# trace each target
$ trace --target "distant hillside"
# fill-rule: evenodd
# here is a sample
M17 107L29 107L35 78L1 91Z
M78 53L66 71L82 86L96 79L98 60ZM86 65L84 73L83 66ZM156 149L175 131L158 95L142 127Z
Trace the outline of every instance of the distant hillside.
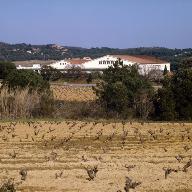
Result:
M37 60L59 60L67 58L78 57L82 58L83 57L88 57L95 58L109 54L118 54L141 55L146 55L158 57L165 60L170 61L172 65L172 69L176 69L183 59L187 58L192 56L192 49L171 49L159 47L151 47L147 48L143 47L138 48L118 49L104 47L100 48L92 48L88 49L79 47L74 47L62 46L53 44L43 45L32 45L23 43L21 44L9 44L0 42L0 60L16 61Z

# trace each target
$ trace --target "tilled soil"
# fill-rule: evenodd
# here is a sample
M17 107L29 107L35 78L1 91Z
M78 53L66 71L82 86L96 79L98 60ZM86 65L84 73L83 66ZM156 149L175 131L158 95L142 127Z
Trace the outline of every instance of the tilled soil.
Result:
M27 122L16 122L0 123L0 178L1 184L8 179L13 178L17 191L47 191L84 192L111 192L124 191L126 177L129 177L134 182L141 182L141 184L130 190L147 192L158 191L176 191L180 192L187 191L192 191L192 166L190 166L184 171L183 167L189 162L192 154L192 124L186 123L147 123L125 122L117 123L95 122L66 121L58 122L38 121L38 122L29 121ZM93 168L97 166L98 171L95 177L91 180L88 175L87 170ZM21 180L20 170L24 168L27 172L26 180ZM165 170L169 168L173 170L169 173L165 180Z

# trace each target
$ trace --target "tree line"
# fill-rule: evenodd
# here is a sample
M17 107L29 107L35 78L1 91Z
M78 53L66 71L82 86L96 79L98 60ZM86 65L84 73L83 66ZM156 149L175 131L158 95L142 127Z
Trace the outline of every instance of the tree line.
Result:
M167 121L174 120L192 120L192 68L184 63L181 65L182 67L172 74L167 74L166 69L164 72L164 77L162 81L162 88L158 89L158 91L155 91L151 83L147 77L139 74L138 71L137 66L127 66L123 65L123 62L119 60L115 64L104 71L102 76L101 81L95 89L95 91L98 97L98 101L105 109L111 117L115 116L125 118L137 118L146 120L146 119L162 121L163 120Z
M117 54L140 55L145 55L157 57L171 62L171 66L172 70L177 70L180 66L183 60L189 57L192 57L192 48L186 49L171 49L160 47L145 47L135 48L121 49L104 47L98 48L99 47L89 49L78 47L62 47L59 49L55 48L52 44L44 45L34 45L22 43L23 44L14 44L0 43L0 60L5 61L13 61L36 60L60 60L68 58L74 58L76 57L81 58L86 57L97 58L105 55L112 54Z
M157 90L154 90L151 80L148 76L143 76L139 74L138 69L136 65L130 66L122 64L124 63L120 59L107 69L103 71L103 74L97 74L98 83L94 90L98 98L97 102L104 110L107 117L114 118L131 118L156 120L160 121L181 120L192 120L192 60L189 58L182 63L180 68L173 73L168 73L165 67L162 80L161 78L160 80L162 87ZM44 67L41 72L41 75L31 70L17 70L14 64L9 62L0 62L0 79L3 79L1 90L5 87L10 91L22 90L28 88L29 95L34 93L34 91L39 94L41 102L38 108L39 112L38 113L42 115L47 115L54 112L53 108L54 104L52 92L51 91L49 82L61 78L62 73L55 69L48 67ZM82 75L80 70L72 68L64 75L69 78L78 78ZM88 74L86 77L89 82L93 79L92 74Z

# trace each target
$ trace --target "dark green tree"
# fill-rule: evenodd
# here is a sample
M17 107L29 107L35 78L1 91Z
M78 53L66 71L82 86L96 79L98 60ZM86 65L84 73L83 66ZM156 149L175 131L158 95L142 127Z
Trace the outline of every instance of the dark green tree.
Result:
M89 73L87 79L86 80L88 84L92 82L93 81L93 77L91 73Z
M192 120L192 69L180 68L171 78L167 78L165 79L163 84L163 88L159 90L157 95L156 96L154 101L155 111L155 116L160 118L158 119L163 120L172 120L176 119L183 120Z
M166 64L163 72L164 77L166 75L167 75L168 72Z
M22 88L20 89L27 88L27 86L30 90L34 90L41 91L48 90L50 87L48 81L45 81L41 75L36 72L35 72L31 70L15 70L11 72L10 72L6 78L5 80L4 78L3 84L4 86L8 86L11 89Z
M155 117L153 117L157 120L167 120L165 121L174 120L176 117L175 102L174 95L172 90L171 83L172 83L170 78L165 78L163 82L163 86L161 90L160 88L154 98L154 99Z
M172 79L172 88L175 100L176 106L176 110L178 114L180 119L187 120L192 120L192 69L179 69Z
M11 74L11 71L16 70L16 68L15 64L10 62L6 62L0 61L0 79L5 79L10 72Z
M47 65L43 66L40 73L42 76L44 80L51 81L55 81L61 78L62 78L62 73L60 71L49 66L45 66Z
M123 65L123 63L120 59L111 66L103 72L102 79L101 83L94 89L99 99L99 101L105 108L108 112L113 111L111 112L116 112L121 115L126 116L131 112L132 116L133 114L136 115L136 114L141 112L140 108L138 111L138 104L140 101L140 95L142 94L151 95L153 91L153 90L150 83L142 76L138 73L138 67L134 66ZM140 115L138 116L146 116L144 115L138 114Z
M192 57L190 57L185 59L184 59L181 66L182 68L191 69L192 69Z

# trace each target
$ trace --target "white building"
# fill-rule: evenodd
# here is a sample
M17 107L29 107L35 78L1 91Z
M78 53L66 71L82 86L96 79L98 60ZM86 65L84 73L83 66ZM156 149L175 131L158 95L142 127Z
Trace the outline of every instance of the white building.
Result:
M41 65L39 64L35 64L28 66L24 66L20 65L16 68L19 70L21 69L32 70L38 72L40 72L41 68Z
M122 60L124 65L138 65L139 69L139 72L144 75L144 74L148 74L151 70L159 70L163 71L165 68L166 65L168 71L170 71L170 63L167 62L150 56L139 56L121 55L107 55L87 62L83 64L83 68L87 71L91 72L92 71L101 71L107 68L113 64L113 63L119 59L121 59Z
M83 63L84 65L87 61L88 62L92 60L88 57L82 59L78 58L69 59L58 61L49 65L50 66L53 68L60 70L65 70L73 66L79 67L83 68Z
M140 74L144 75L149 73L149 72L153 70L157 70L162 71L167 67L167 70L170 71L170 63L167 62L154 57L142 55L133 56L129 55L107 55L93 60L92 61L89 57L87 58L82 58L84 59L77 58L69 59L58 61L49 65L53 68L63 71L65 71L70 68L73 67L79 67L83 70L89 73L95 71L102 71L112 65L113 65L113 63L119 59L121 59L122 60L124 65L137 65L139 69ZM41 64L33 64L32 66L24 67L20 65L16 68L19 69L31 69L39 72L41 68Z

